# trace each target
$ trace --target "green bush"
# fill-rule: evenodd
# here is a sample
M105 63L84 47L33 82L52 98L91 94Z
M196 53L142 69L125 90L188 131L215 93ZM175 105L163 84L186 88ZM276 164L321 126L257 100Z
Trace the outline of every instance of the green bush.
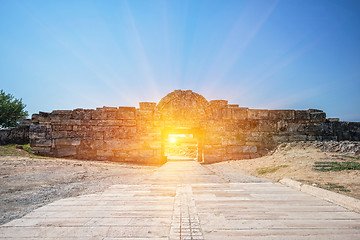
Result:
M0 90L0 128L14 127L18 125L18 122L22 119L26 118L28 116L28 112L24 110L26 106L26 105L22 103L22 99L18 99L14 98L14 96L10 94L6 94L3 90Z

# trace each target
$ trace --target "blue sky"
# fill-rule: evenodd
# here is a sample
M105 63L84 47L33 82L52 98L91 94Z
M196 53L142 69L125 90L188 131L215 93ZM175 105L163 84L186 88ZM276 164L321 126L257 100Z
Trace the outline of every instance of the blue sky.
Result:
M107 106L138 106L139 101L158 101L168 93L176 89L190 89L205 96L208 100L225 99L244 107L274 109L303 109L312 108L323 109L329 117L338 117L347 121L360 121L360 1L340 0L294 0L274 1L270 0L232 1L197 0L187 1L134 0L98 1L0 0L0 74L1 88L24 101L30 114L40 111L49 111L57 109L92 108Z

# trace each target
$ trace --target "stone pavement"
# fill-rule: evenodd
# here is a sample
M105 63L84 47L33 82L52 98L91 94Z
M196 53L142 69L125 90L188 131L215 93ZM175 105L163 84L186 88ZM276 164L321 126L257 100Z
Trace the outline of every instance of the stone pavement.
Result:
M279 184L244 176L245 181L240 183L227 183L204 166L192 161L176 161L167 163L141 184L137 185L115 185L102 193L87 195L59 200L36 210L20 219L14 220L0 227L0 239L56 239L131 240L148 239L157 240L190 239L194 240L227 239L321 239L360 239L360 215L328 202L302 193Z

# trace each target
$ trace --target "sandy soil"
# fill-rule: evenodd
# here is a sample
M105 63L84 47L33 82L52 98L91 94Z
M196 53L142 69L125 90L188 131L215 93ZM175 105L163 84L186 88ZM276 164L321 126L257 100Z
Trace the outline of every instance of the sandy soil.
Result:
M239 173L241 172L262 178L278 181L284 178L288 178L347 195L360 199L360 170L350 170L322 172L314 169L315 162L338 162L353 161L360 162L360 158L337 153L331 153L325 152L313 147L294 146L279 150L276 152L260 158L248 160L230 161L208 165L206 166L229 181L234 182L239 180ZM276 171L271 173L271 169Z
M109 162L86 161L63 159L48 158L42 159L31 158L27 153L20 153L21 156L0 156L0 225L5 223L13 219L18 218L39 207L62 198L75 196L97 192L105 189L114 184L136 184L140 182L147 176L152 174L154 170L159 168L154 166L144 166L129 164Z

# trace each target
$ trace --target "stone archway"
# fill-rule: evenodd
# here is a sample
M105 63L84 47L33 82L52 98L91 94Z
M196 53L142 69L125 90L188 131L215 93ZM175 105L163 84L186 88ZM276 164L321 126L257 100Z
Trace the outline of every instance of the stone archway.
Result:
M176 90L163 97L157 105L155 110L160 114L162 120L174 120L182 122L197 122L200 120L205 119L208 113L209 102L201 95L193 92L190 90L183 91L181 90Z

